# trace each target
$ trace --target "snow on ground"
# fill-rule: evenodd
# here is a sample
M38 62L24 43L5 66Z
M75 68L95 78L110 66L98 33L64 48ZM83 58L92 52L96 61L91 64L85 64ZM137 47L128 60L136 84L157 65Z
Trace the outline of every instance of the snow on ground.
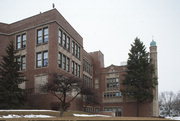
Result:
M81 114L73 114L74 116L79 117L110 117L112 116L104 115L98 115L100 114L93 115Z
M180 117L165 117L168 119L176 120L180 120Z
M31 111L36 112L42 111L43 112L47 112L45 111L50 112L56 112L58 111L48 110L0 110L0 112L11 112L15 111L15 112L19 111L23 111L27 112Z
M18 115L10 114L6 116L0 116L0 118L52 118L54 116L44 115L32 115L34 114L28 115Z

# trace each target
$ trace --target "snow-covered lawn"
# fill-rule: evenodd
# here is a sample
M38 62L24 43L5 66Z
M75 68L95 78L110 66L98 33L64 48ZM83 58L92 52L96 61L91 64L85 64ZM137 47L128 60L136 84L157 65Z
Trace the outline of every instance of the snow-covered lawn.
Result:
M105 115L101 115L97 114L93 115L81 114L73 114L74 116L79 117L110 117L112 116Z
M10 114L6 116L0 116L0 118L52 118L54 116L44 115L32 115L34 114L28 115L18 115Z

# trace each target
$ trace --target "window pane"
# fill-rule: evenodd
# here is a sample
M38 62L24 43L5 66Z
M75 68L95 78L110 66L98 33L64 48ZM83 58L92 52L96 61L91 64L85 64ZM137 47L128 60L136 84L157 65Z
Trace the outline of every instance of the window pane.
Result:
M42 65L42 54L41 53L37 53L37 58L36 63L37 61L37 67L41 67Z
M22 56L21 61L22 59L22 70L25 70L26 68L26 60L25 56Z
M73 40L72 42L72 53L74 56L74 52L75 46L74 48L75 44Z
M38 29L37 35L38 33L37 38L37 44L43 43L42 42L42 29L40 29L39 31Z
M21 36L19 36L21 35L17 36L16 40L17 38L16 43L16 49L20 49L21 47Z
M45 35L44 38L44 43L47 43L48 41L48 35Z
M42 36L42 29L38 30L38 37L41 36Z
M44 29L44 43L48 42L48 28L44 28L43 31Z
M44 35L48 35L48 28L44 28Z
M22 48L25 48L26 46L26 34L23 34L22 37Z
M70 60L71 59L67 58L66 67L66 71L70 72L69 71L69 64Z
M60 68L62 68L62 54L60 53L58 53L58 63Z
M47 66L48 64L48 52L43 52L43 66Z
M68 52L70 49L70 37L67 37L67 45L66 45Z
M81 59L80 58L80 47L78 45L77 52L77 58Z
M74 61L73 60L71 65L72 67L72 74L74 74Z
M58 39L59 44L62 45L62 31L60 29L58 35L59 36Z
M18 70L21 70L21 61L20 57L16 57L16 61L18 64Z
M63 33L63 47L66 48L66 35L67 34Z
M66 57L67 56L63 55L63 69L66 70Z

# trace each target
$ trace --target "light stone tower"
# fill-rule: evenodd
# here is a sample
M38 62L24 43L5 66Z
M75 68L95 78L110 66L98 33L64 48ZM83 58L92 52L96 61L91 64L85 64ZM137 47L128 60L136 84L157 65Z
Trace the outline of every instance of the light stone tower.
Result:
M154 68L154 72L153 77L157 78L158 80L158 72L157 57L157 48L156 43L153 39L152 42L150 44L150 53L151 63L153 64ZM153 113L153 116L159 116L159 111L158 96L158 85L154 88L153 93L154 96L153 101L153 105L152 103L153 107L153 111L152 109Z

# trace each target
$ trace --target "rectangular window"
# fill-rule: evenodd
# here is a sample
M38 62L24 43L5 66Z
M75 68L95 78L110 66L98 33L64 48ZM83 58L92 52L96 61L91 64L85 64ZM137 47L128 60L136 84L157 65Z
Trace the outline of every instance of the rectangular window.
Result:
M27 69L26 68L26 61L25 54L24 56L20 56L16 57L16 63L17 61L19 65L18 69L19 71Z
M77 50L77 58L80 59L80 47L78 45Z
M48 51L43 51L45 52L38 52L36 55L36 66L37 68L44 67L48 66Z
M49 38L48 35L49 37L48 32L48 28L44 28L43 31L43 43L47 43L49 39Z
M40 30L37 30L37 44L39 44L43 43L43 39L42 34L42 32L43 34L42 29L38 29Z
M70 37L67 36L67 45L66 46L68 51L70 51Z
M74 74L74 61L72 61L72 74Z
M39 53L37 53L36 58L36 63L38 68L42 67L42 56L41 52Z
M22 37L22 48L25 48L26 46L26 34L23 34Z
M74 75L77 76L77 63L75 63L74 66Z
M46 51L44 52L43 53L43 67L49 66L48 65L48 52Z
M75 55L75 43L76 42L72 41L72 54Z
M58 37L58 41L61 46L62 44L62 30L59 30Z
M62 45L65 49L66 47L66 35L67 34L63 33L63 41Z
M27 47L26 46L26 34L21 34L23 35L17 35L16 38L16 49L19 49Z
M80 65L77 64L77 76L80 77Z
M46 28L40 29L37 30L37 44L48 43L49 38L49 34L47 26Z
M21 69L24 70L26 69L26 60L25 56L21 56Z
M62 69L66 70L66 57L67 56L63 55L62 64Z
M61 69L62 67L62 53L59 53L58 56L58 64Z
M78 47L76 43L75 45L75 51L74 54L76 58L77 56L77 49Z
M69 72L69 68L70 60L67 56L67 58L66 61L67 59L66 66L66 71Z

